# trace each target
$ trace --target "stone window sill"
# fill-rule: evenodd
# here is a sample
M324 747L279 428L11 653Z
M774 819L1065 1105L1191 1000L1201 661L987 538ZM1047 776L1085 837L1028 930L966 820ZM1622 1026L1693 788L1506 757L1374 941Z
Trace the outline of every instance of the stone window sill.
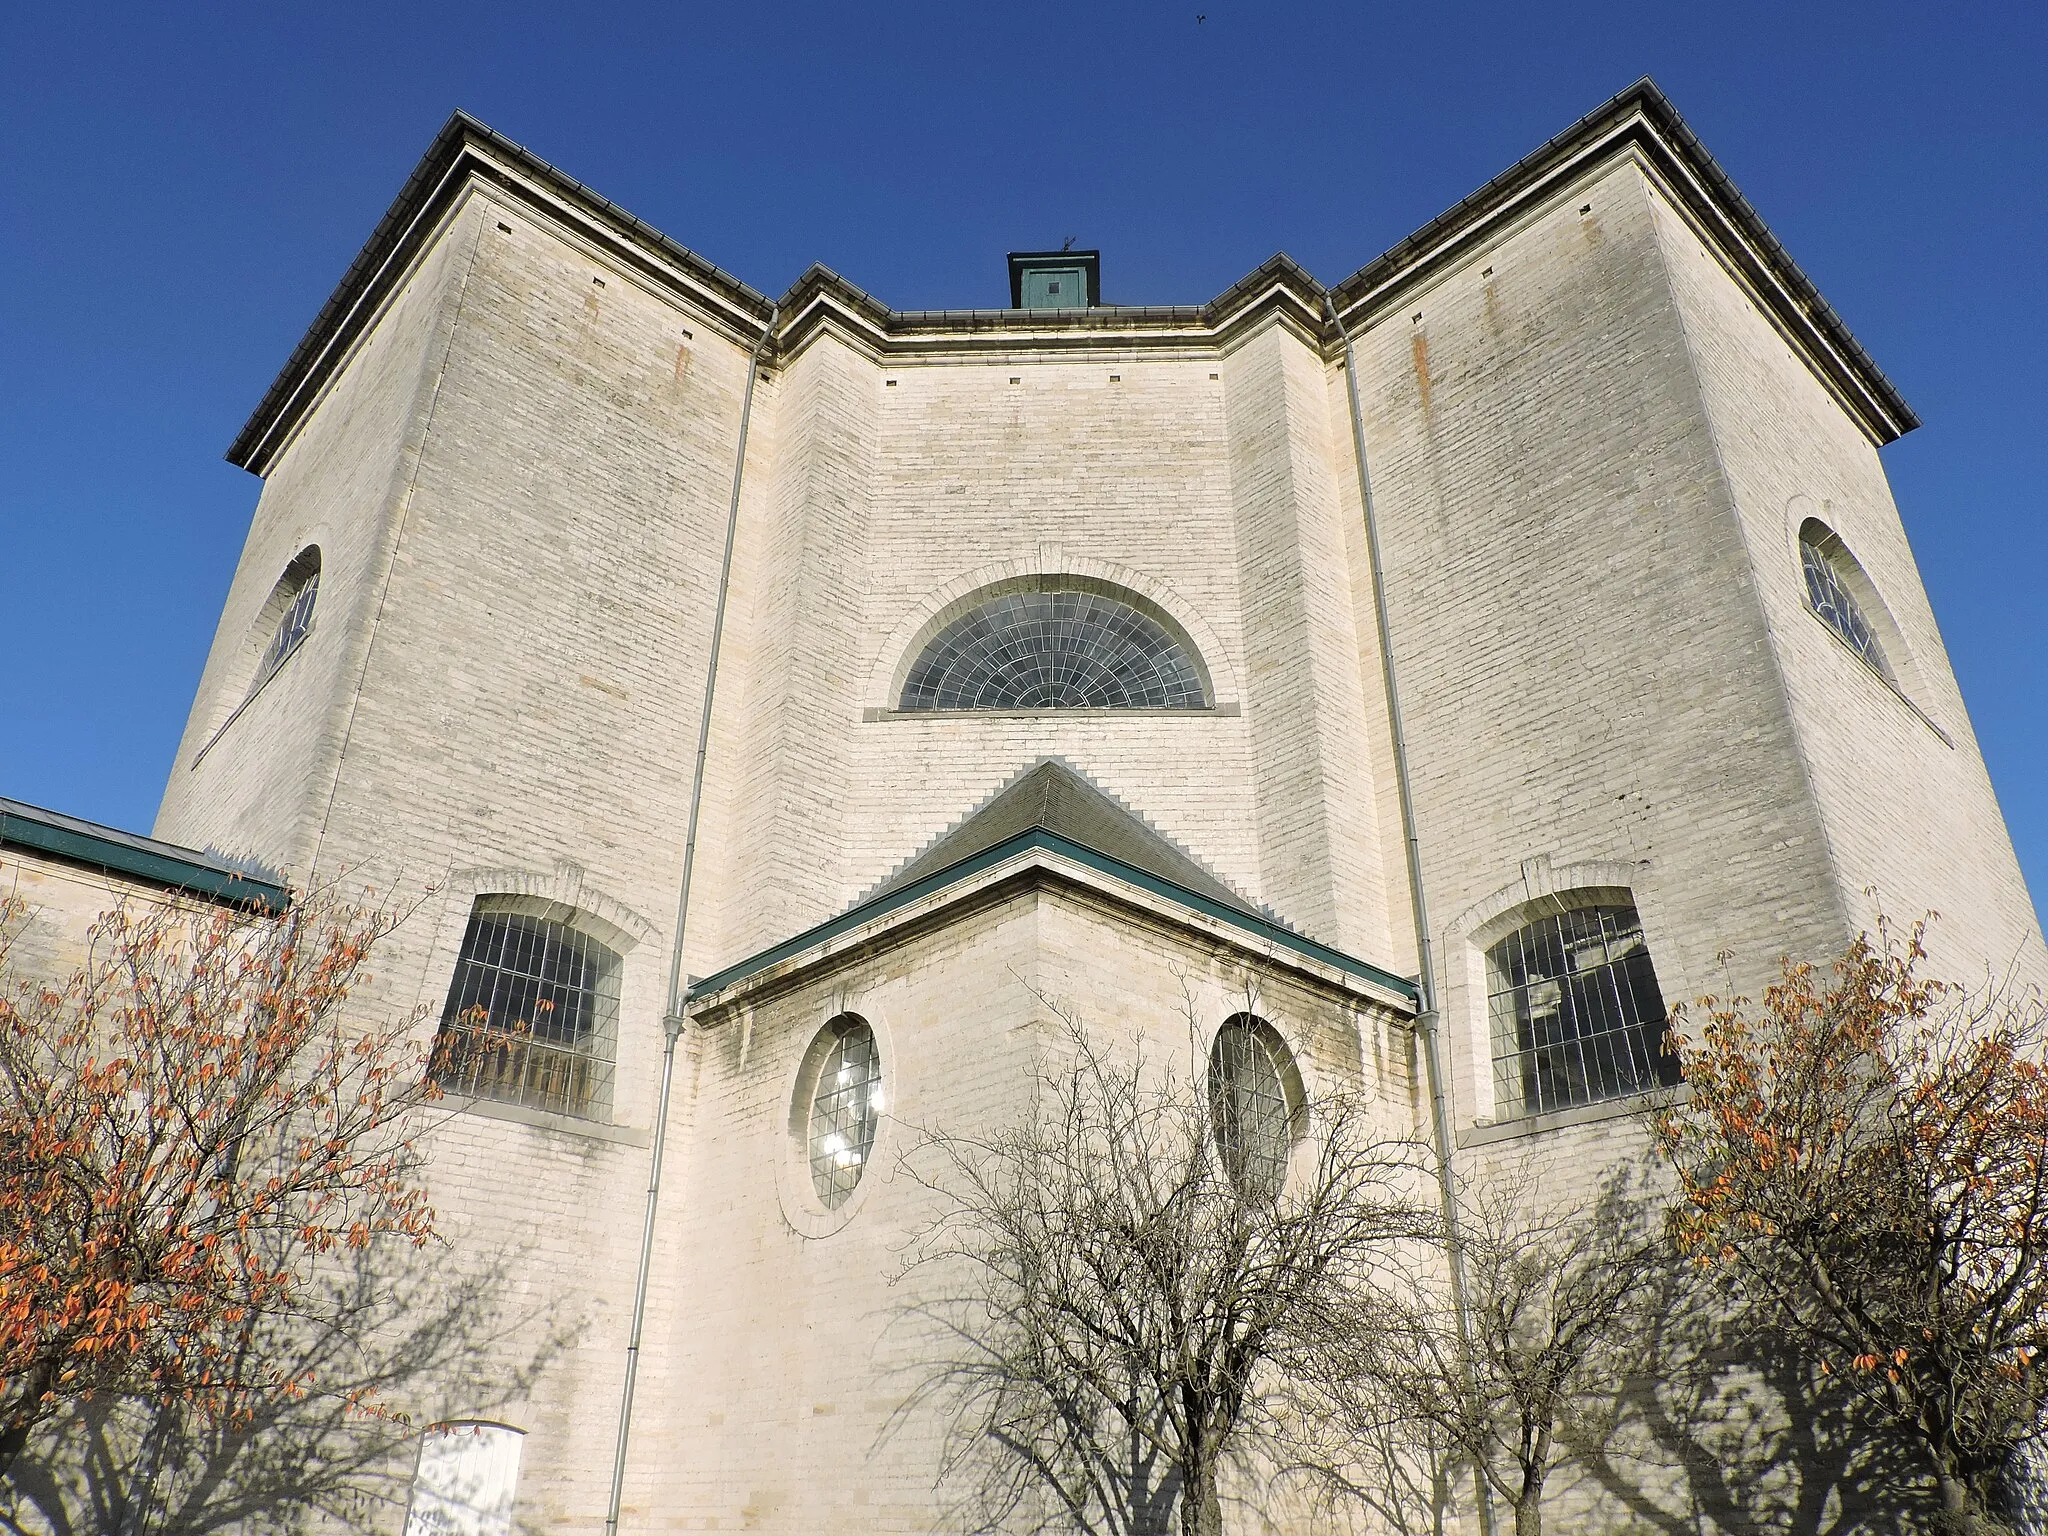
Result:
M1890 678L1875 668L1868 660L1843 638L1827 620L1809 605L1806 610L1811 618L1827 633L1830 639L1857 662L1859 668L1877 681L1915 716L1947 747L1954 749L1954 740Z
M1458 1136L1460 1148L1483 1146L1575 1127L1635 1116L1687 1101L1690 1093L1682 1086L1515 1119L1474 1124Z
M651 1134L644 1128L619 1125L483 1098L457 1098L450 1095L445 1105L457 1113L504 1121L625 1146L648 1147Z

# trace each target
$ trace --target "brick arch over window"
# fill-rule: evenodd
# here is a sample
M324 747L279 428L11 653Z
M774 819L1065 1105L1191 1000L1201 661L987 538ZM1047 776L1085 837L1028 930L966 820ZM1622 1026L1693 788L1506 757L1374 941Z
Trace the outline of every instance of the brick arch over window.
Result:
M1237 685L1226 644L1196 606L1166 583L1135 569L1110 562L1062 555L1058 550L1045 549L1035 558L996 562L965 573L931 593L898 623L877 657L863 701L870 711L893 712L899 708L912 672L930 643L948 626L991 598L1022 591L1077 590L1100 594L1128 604L1158 624L1190 657L1207 705L1227 714L1237 711Z
M1661 1050L1666 998L1692 995L1701 979L1687 973L1682 955L1657 947L1670 933L1648 861L1586 861L1555 865L1546 854L1523 860L1520 876L1464 910L1443 927L1445 1037L1456 1043L1453 1064L1454 1094L1465 1122L1514 1122L1555 1111L1609 1103L1664 1086L1674 1066ZM1571 975L1583 976L1614 959L1628 964L1640 953L1651 987L1623 995L1620 986L1640 978L1624 973L1608 997L1615 1007L1538 1020L1553 1000L1529 989L1560 980L1557 1002L1582 1001L1591 981L1576 982L1582 997L1567 999ZM1596 1042L1591 1057L1568 1041L1544 1058L1550 1035L1590 1024L1611 1024L1627 1037ZM1567 916L1605 910L1611 921ZM1591 962L1582 966L1552 964L1558 956ZM1617 1044L1627 1062L1612 1071ZM1613 953L1594 955L1595 938Z

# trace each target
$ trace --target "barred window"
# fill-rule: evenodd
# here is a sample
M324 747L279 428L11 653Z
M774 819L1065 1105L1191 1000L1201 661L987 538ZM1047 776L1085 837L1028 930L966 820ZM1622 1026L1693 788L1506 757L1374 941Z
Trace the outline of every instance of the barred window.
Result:
M1077 583L1009 591L988 599L945 626L924 648L910 670L898 706L904 711L1069 708L1142 708L1203 709L1209 705L1202 673L1190 647L1159 617L1131 601Z
M1248 1013L1230 1017L1220 1029L1211 1050L1208 1088L1214 1137L1228 1176L1241 1190L1268 1198L1277 1196L1283 1184L1292 1143L1292 1121L1284 1073L1288 1063L1286 1048L1268 1023Z
M1875 630L1851 590L1851 571L1861 572L1840 540L1813 521L1800 534L1800 552L1810 607L1868 665L1882 676L1890 677L1889 669Z
M524 1432L501 1424L467 1421L433 1425L422 1436L403 1536L511 1536Z
M607 1115L611 1105L617 1029L620 957L574 924L573 908L510 898L482 898L471 915L441 1023L435 1061L435 1078L447 1093L501 1100L594 1119Z
M1678 1082L1677 1062L1665 1046L1666 1011L1636 909L1629 905L1593 905L1546 916L1516 931L1487 951L1496 1114L1502 1118L1540 1113L1643 1092Z
M265 605L259 624L267 628L269 636L248 691L251 696L277 672L310 632L319 585L321 558L318 546L310 546L290 563Z
M813 1044L814 1074L808 1074L810 1099L806 1137L812 1184L819 1200L830 1210L842 1205L858 1184L874 1146L878 1119L884 1107L881 1063L873 1029L863 1020L849 1013L831 1021Z

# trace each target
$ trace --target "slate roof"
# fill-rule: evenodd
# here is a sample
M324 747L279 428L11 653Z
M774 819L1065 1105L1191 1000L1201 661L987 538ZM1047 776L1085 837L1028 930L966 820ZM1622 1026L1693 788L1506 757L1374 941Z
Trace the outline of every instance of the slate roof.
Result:
M1243 912L1259 915L1256 907L1189 854L1061 760L1048 758L1017 776L980 807L907 862L862 899L871 901L960 863L989 848L1033 829L1044 829L1166 881Z

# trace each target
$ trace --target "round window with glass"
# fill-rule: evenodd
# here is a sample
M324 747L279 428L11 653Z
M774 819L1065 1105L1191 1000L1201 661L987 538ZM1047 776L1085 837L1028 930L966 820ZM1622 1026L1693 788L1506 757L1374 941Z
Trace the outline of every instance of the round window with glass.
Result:
M874 1032L866 1022L851 1014L831 1020L811 1049L816 1071L808 1075L810 1095L806 1137L812 1186L817 1197L827 1209L837 1209L854 1192L874 1148L878 1120L884 1106L881 1063Z
M1270 1026L1252 1014L1238 1014L1227 1020L1217 1034L1210 1056L1209 1095L1214 1137L1227 1175L1241 1191L1265 1198L1277 1197L1282 1187L1293 1142L1293 1117L1285 1078L1289 1064L1285 1046Z

